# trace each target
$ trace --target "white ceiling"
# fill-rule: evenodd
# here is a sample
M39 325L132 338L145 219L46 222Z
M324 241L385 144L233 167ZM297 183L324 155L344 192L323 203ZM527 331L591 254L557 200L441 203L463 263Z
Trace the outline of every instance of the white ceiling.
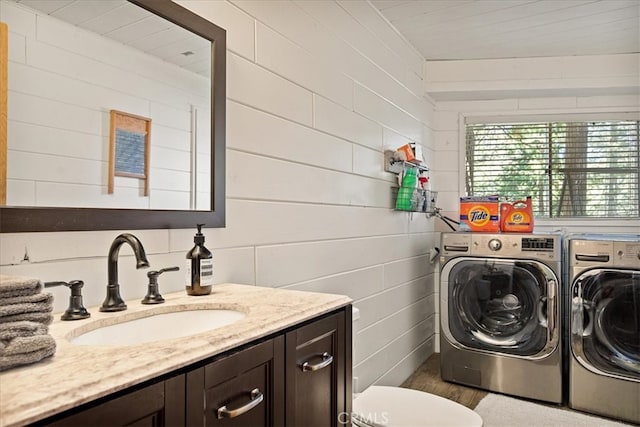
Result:
M14 0L18 3L69 23L112 39L200 74L209 76L211 63L211 45L209 41L192 33L125 0Z
M640 52L640 0L401 0L370 0L392 24L427 60L456 60L611 54Z
M452 60L560 56L630 53L640 53L640 0L369 0L386 18L418 51L426 60ZM13 0L41 12L109 37L200 73L208 74L210 65L210 44L205 40L191 35L185 30L150 14L124 0ZM194 55L183 55L190 50Z

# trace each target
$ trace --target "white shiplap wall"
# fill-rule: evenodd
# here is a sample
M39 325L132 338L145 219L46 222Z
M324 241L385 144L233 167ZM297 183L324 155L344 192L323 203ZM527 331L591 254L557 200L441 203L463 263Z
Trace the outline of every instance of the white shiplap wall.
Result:
M210 84L207 79L113 41L42 14L37 14L26 6L3 0L0 4L3 21L8 23L10 34L9 64L8 169L8 204L43 206L84 206L164 209L181 206L186 209L189 205L191 112L192 106L204 113L209 110L207 93ZM142 180L116 177L114 194L107 194L109 131L109 112L112 108L152 119L153 150L150 160L150 197L141 197ZM200 120L204 128L208 127L206 120Z
M360 390L374 382L393 385L401 383L434 350L434 266L428 262L428 252L434 245L434 219L392 211L390 191L394 177L383 171L383 149L414 141L422 143L427 159L433 158L432 128L433 106L423 98L422 59L367 2L211 1L180 1L189 9L227 29L227 226L223 229L205 229L206 245L214 251L216 282L231 282L348 294L360 309L354 371ZM85 301L88 306L100 304L105 294L107 249L118 232L96 232L8 234L0 237L1 272L35 276L45 280L85 279ZM153 269L183 264L186 251L191 247L194 230L134 231L145 246ZM130 248L122 247L119 274L125 300L139 299L146 293L146 272L134 270ZM183 272L164 274L160 280L161 292L183 290ZM66 308L66 289L55 289L57 310ZM22 261L26 251L30 262Z

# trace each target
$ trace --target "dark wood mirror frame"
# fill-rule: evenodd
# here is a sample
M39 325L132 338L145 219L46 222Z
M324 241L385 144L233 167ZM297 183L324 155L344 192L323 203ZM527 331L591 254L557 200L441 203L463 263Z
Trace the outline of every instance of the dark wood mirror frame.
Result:
M150 210L124 209L33 207L0 207L0 233L23 232L78 231L101 230L162 229L190 228L199 223L206 224L206 228L225 227L225 156L226 144L225 140L226 66L226 31L205 19L169 0L128 0L133 3L212 42L211 111L212 117L211 146L211 209L207 211Z

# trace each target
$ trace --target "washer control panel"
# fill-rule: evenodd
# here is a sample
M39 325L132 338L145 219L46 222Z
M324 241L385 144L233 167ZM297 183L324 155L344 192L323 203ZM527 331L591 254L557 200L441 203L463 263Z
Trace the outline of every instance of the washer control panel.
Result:
M471 233L460 232L456 233L443 233L441 237L441 256L446 257L469 256L486 256L513 257L557 261L561 259L561 236L553 234L505 233Z
M637 269L640 268L640 241L611 241L579 240L570 241L570 261L573 266L588 265L604 265L633 268Z

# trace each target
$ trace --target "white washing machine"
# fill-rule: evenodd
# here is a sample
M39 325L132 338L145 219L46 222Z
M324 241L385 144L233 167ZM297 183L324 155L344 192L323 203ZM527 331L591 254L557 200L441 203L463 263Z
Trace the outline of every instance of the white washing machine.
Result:
M566 305L570 314L569 391L569 406L575 409L590 412L640 424L640 235L630 236L577 236L568 238L568 283L570 283L569 300Z
M555 403L563 403L563 367L560 307L561 288L562 238L557 234L475 233L443 233L441 238L440 321L441 376L444 380L517 396Z

